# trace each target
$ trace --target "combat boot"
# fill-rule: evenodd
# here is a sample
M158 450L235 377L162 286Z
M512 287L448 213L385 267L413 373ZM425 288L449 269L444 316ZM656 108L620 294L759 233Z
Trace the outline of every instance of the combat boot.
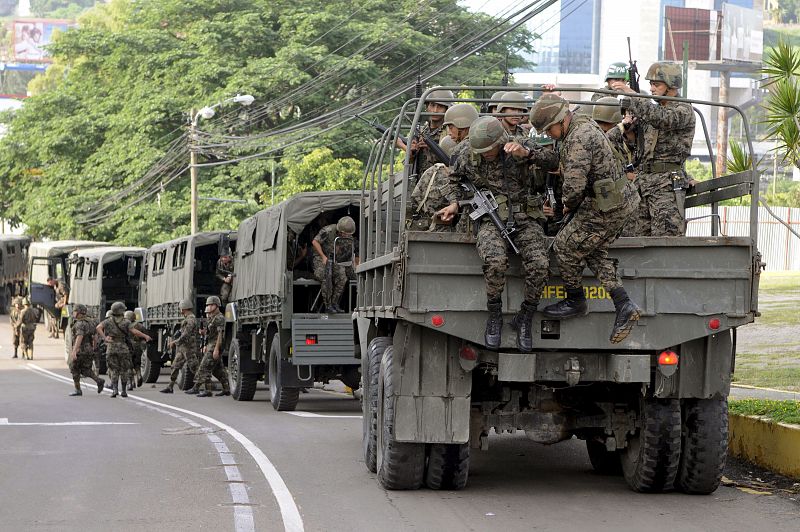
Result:
M485 332L485 344L488 349L498 350L501 344L502 329L503 325L501 308L502 310L502 301L490 301L487 303L488 315Z
M18 348L16 345L14 348L14 353L12 358L14 358L14 359L18 358Z
M78 396L82 396L82 391L80 388L80 384L77 384L75 390L71 393L68 395L71 397Z
M174 381L170 381L166 388L165 388L159 391L162 393L164 393L171 394L175 392L173 390L175 383Z
M97 386L97 394L102 393L103 389L104 389L105 381L104 379L98 377L96 380Z
M190 389L185 391L184 393L192 395L198 395L199 390L199 386L196 384Z
M636 322L640 317L640 309L635 303L631 301L624 288L618 288L611 291L611 295L616 308L616 315L610 338L611 343L618 343L627 338Z
M112 392L110 397L112 398L116 398L118 394L118 383L116 379L112 382Z
M543 309L543 313L545 317L559 319L566 319L580 316L584 316L588 314L588 307L583 288L567 289L567 298L554 304L548 306Z
M123 380L121 384L121 391L120 396L124 398L128 397L127 390L126 391L127 385L127 381Z
M211 388L210 389L210 386L205 389L197 394L197 397L212 397L213 395Z
M527 352L532 351L532 322L538 303L533 303L523 302L520 310L515 315L510 325L517 331L517 346L520 351Z
M141 387L143 384L143 378L140 367L136 371L136 376L135 378L137 387Z
M230 396L231 394L230 390L228 389L223 389L223 390L215 394L215 396L219 397L222 396Z

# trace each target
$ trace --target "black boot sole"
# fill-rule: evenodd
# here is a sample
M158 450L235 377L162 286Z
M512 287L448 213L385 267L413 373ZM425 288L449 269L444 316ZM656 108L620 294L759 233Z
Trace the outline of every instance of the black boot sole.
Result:
M610 341L614 344L619 343L626 339L640 317L640 310L636 309L629 317L625 324L620 328L612 331Z
M546 309L541 310L544 317L552 319L568 319L578 317L583 317L589 314L588 307L586 310L579 312L563 315L565 314L558 315L549 313Z

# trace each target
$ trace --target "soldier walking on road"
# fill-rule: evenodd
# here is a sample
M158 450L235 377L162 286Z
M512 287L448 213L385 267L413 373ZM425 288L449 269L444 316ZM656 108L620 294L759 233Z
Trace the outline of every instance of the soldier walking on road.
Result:
M235 278L233 257L229 254L224 254L218 260L216 266L216 278L221 281L220 295L221 307L224 309L229 301L232 290L232 284Z
M340 313L344 311L337 305L349 281L355 279L354 267L359 264L358 243L353 237L356 231L355 221L349 216L344 216L335 224L331 224L322 228L312 241L312 246L315 252L313 259L314 276L321 284L321 293L326 313Z
M96 382L98 394L103 391L105 381L96 374L93 368L94 355L93 344L96 330L92 321L87 316L87 307L82 304L77 304L73 311L74 319L71 326L73 344L69 358L69 367L74 381L75 389L69 396L82 396L80 380L82 376L90 378Z
M483 116L471 124L469 142L457 148L455 162L451 170L450 204L436 214L445 222L452 220L458 211L460 198L459 183L468 179L478 190L485 189L494 195L499 206L497 212L504 223L513 228L511 239L519 249L525 278L524 303L511 324L517 331L517 345L520 351L532 351L532 319L547 278L548 258L545 252L545 237L538 219L542 214L542 200L537 206L528 202L531 196L529 166L534 163L549 167L555 166L557 160L553 150L538 145L529 138L512 139L498 120L491 116ZM509 258L508 244L497 227L485 216L480 222L477 238L477 251L484 264L483 269L486 286L488 316L485 333L485 345L491 349L500 349L503 323L501 297L505 287Z
M13 298L12 303L12 307L10 313L10 322L12 329L14 351L13 358L18 358L18 351L21 335L21 316L23 308L21 297L18 296Z
M626 228L626 236L683 236L685 229L683 203L688 182L683 166L691 151L695 128L695 115L691 105L685 102L658 100L659 105L653 105L641 97L623 99L620 104L638 118L637 141L638 172L636 182L641 198L637 216L631 220L632 228ZM682 84L681 65L661 62L650 65L646 77L650 82L651 93L655 96L677 97ZM612 89L627 93L636 93L626 84L618 80L612 84Z
M574 214L555 238L553 249L560 265L561 275L567 294L567 298L543 309L545 317L563 319L587 314L588 308L582 284L582 273L585 265L595 273L602 285L610 294L616 308L616 316L610 339L611 343L619 343L627 337L639 316L639 309L630 299L623 287L614 262L608 258L608 247L619 235L624 225L637 208L639 197L632 184L625 176L621 162L615 155L610 142L604 133L588 116L577 116L570 112L568 102L560 97L541 98L534 106L531 113L533 126L561 143L560 156L564 210Z
M144 339L147 343L151 340L149 336L133 328L131 324L124 316L126 309L125 304L121 302L114 302L111 307L111 317L106 319L96 327L96 331L105 339L107 364L112 385L112 398L117 397L118 393L118 387L121 380L121 391L119 395L127 397L128 376L131 369L130 351L128 347L132 335Z
M176 348L176 355L172 365L172 370L170 376L170 381L166 388L162 389L160 393L172 393L181 368L186 365L191 373L197 377L198 371L197 343L198 335L198 322L193 313L193 303L188 299L184 299L179 303L179 307L184 318L181 324L178 338L168 340L168 349Z
M184 393L195 394L199 397L212 397L211 379L212 375L222 384L222 391L215 395L220 396L230 396L229 378L226 366L222 362L221 356L225 333L225 317L219 312L220 302L219 297L213 296L206 300L206 309L207 323L205 332L206 340L206 346L197 373L194 387ZM205 386L204 390L200 391L201 386Z
M146 343L140 337L133 337L131 341L132 350L131 355L131 365L132 369L129 375L130 388L139 387L143 384L143 378L141 374L142 353L146 350ZM129 310L125 312L125 319L131 323L133 328L143 333L147 334L146 330L141 322L137 322L135 312Z
M34 340L36 327L39 320L39 314L36 309L31 307L29 299L25 298L22 303L24 307L22 311L19 319L22 342L23 358L29 360L33 359Z

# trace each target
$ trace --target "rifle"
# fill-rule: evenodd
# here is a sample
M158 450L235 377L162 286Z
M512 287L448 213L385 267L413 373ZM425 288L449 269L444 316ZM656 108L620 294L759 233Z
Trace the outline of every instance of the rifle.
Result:
M631 47L630 42L630 37L627 37L627 42L629 54L629 66L628 71L629 81L629 85L636 93L640 93L639 80L639 75L638 68L636 64L636 61L632 59Z
M206 328L207 326L206 319L200 318L198 320L198 331L200 338L200 348L199 350L201 354L204 352L207 342L207 332Z
M546 177L546 188L547 200L551 207L555 212L556 208L556 196L554 190L554 176L551 172L547 172Z
M324 286L328 294L333 294L333 260L330 256L326 262L325 269Z
M420 129L418 125L417 128L411 140L421 136L430 150L439 162L448 166L451 166L451 159L441 148L438 143L430 134L426 133L420 134ZM375 121L370 122L358 115L353 115L357 118L363 121L381 133L385 133L388 129L387 127ZM397 137L408 146L410 145L407 138L403 137Z
M516 231L513 222L504 223L497 212L498 208L498 204L493 194L489 191L480 191L470 180L465 180L460 184L473 196L471 199L459 202L459 205L471 205L472 211L469 215L474 222L485 215L487 215L503 237L508 243L516 254L519 254L519 250L511 239L511 234Z

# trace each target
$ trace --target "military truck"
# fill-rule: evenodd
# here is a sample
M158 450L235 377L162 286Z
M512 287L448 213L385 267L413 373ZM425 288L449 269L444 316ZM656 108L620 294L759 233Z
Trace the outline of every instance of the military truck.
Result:
M77 250L71 253L68 258L70 295L67 307L68 323L72 321L72 310L75 304L83 304L87 307L88 315L94 319L102 320L114 301L123 301L129 310L138 306L143 277L146 249L138 247L125 247L105 246ZM65 331L65 360L69 355L72 342L71 328L67 327ZM95 363L99 373L106 373L105 356L98 356Z
M0 240L0 312L7 314L10 310L11 302L14 297L25 294L25 282L28 273L27 264L27 251L31 241L30 237L22 235L1 235Z
M358 191L304 192L258 213L239 224L236 264L237 277L233 287L232 303L226 307L226 318L230 326L229 369L233 397L241 401L253 399L258 380L267 377L273 409L284 411L295 410L302 388L313 387L314 383L338 379L354 389L359 387L359 361L354 357L351 312L355 304L355 282L350 282L342 298L343 313L328 314L323 312L320 282L314 279L311 272L312 240L320 229L347 214L358 220L360 196ZM330 259L340 263L353 261L354 257L337 257Z
M74 250L110 245L104 242L73 240L64 240L62 241L38 242L31 243L28 252L28 285L27 289L31 304L47 311L49 315L56 316L59 321L59 328L64 329L68 316L66 306L59 311L55 306L55 289L47 284L47 278L58 279L61 283L66 283L69 276L67 259Z
M144 278L145 287L136 312L153 339L142 358L142 374L145 382L152 383L157 381L162 366L174 359L175 351L167 348L167 340L176 333L183 318L178 306L182 299L189 298L195 303L195 316L202 318L206 298L220 293L221 282L216 276L216 264L221 255L235 250L235 240L227 231L213 231L187 236L154 245L147 250ZM185 365L179 377L178 386L184 391L192 386L195 378Z
M615 346L608 341L615 310L610 298L588 270L584 274L590 314L562 322L535 313L533 353L517 351L514 331L505 324L501 349L492 352L483 346L486 306L485 286L472 232L431 232L406 230L406 213L413 176L408 155L402 168L395 168L394 136L417 130L430 89L417 100L409 101L373 150L366 173L362 198L361 264L357 269L356 347L364 374L363 447L366 466L387 489L458 489L466 486L471 451L488 448L492 430L497 434L522 432L535 443L552 444L576 437L585 441L590 461L597 471L621 473L634 491L658 492L677 488L688 493L711 493L719 484L727 449L727 398L734 367L737 328L755 321L759 275L763 265L757 247L758 172L754 169L701 182L688 191L685 206L711 205L713 217L718 201L748 195L752 211L748 237L721 236L715 223L709 236L621 238L610 249L629 293L642 309L642 317L624 342ZM521 264L515 255L511 260L503 304L506 324L522 302ZM556 259L551 257L550 276L539 308L565 297ZM733 105L723 105L742 117L751 157L753 153L746 114ZM483 87L445 87L455 91L480 93ZM689 101L696 106L720 106L712 102Z

